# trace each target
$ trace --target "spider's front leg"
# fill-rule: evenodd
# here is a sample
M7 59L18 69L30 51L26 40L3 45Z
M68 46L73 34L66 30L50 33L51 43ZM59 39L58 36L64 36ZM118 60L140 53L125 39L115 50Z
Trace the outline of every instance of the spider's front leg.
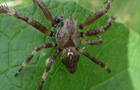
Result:
M111 71L111 69L109 68L103 63L99 60L89 54L83 50L82 49L78 49L78 51L87 57L95 63L99 65L103 68L105 68L108 72L109 74Z
M43 45L36 47L38 48L33 49L35 50L33 51L32 52L25 61L25 63L24 61L22 65L15 75L15 78L24 67L25 65L26 67L27 62L28 64L37 52L44 48L49 48L57 46L57 43L47 43L45 44L41 44Z
M37 2L37 4L40 8L49 22L54 28L58 26L57 25L54 19L53 19L51 14L46 6L42 1L43 0L33 0L36 4Z
M47 65L41 80L40 84L38 88L38 90L42 90L43 84L48 74L49 70L50 70L52 65L56 59L56 58L61 51L60 47L59 49L57 49L49 60L49 61L48 65Z
M94 22L95 21L102 16L109 10L110 6L110 5L113 0L107 0L106 3L106 7L105 7L101 9L93 15L86 21L78 26L78 27L80 30L88 26Z
M55 35L56 34L45 27L45 26L40 23L36 21L31 18L29 18L23 15L12 9L7 6L2 6L1 4L0 9L0 13L6 13L15 17L26 22L37 29L38 30L47 35L48 36L54 37Z
M81 34L81 37L87 37L100 34L101 33L103 33L109 29L114 22L115 20L116 19L112 16L110 17L109 18L106 25L103 27L101 27L87 31L79 33Z

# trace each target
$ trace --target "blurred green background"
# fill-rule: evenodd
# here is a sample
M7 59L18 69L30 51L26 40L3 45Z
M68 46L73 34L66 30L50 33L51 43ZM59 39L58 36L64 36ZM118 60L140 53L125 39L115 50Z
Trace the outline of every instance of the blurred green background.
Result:
M108 14L117 17L116 21L123 23L129 28L132 30L133 30L139 33L140 36L140 27L139 29L140 25L139 27L140 21L140 0L114 0L114 2L112 4L111 9L110 9ZM97 11L101 8L105 6L104 5L103 2L104 4L105 0L74 0L76 1L83 5L85 7L93 11ZM32 0L0 0L0 4L7 4L9 6L14 8L15 7L19 7L28 5L32 3ZM68 1L66 0L58 0L61 1Z

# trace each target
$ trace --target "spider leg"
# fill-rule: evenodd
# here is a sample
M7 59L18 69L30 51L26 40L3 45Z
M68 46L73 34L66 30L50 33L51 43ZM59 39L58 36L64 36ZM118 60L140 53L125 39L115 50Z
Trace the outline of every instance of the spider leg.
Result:
M31 61L31 60L37 52L44 48L49 48L57 46L57 43L47 43L43 44L34 49L34 51L32 51L32 52L25 61L25 63L24 61L22 65L15 75L15 78L23 68L25 66L26 66L27 63Z
M81 40L80 42L81 44L90 45L98 45L102 43L103 41L102 37L100 36L96 36L100 39L95 41L89 40Z
M99 18L102 16L106 13L107 13L108 9L109 11L110 5L113 0L107 0L106 2L106 6L105 7L101 9L93 15L87 20L78 26L78 27L80 30L88 26L94 22Z
M46 6L42 1L43 0L33 0L40 8L49 22L54 28L55 23L54 19L53 19L51 14Z
M81 34L81 37L87 37L95 35L102 33L103 33L109 29L114 22L115 20L116 19L112 16L110 17L109 18L106 25L103 27L101 27L87 31L79 33Z
M48 65L47 65L41 80L40 84L38 88L38 90L42 90L42 87L45 80L48 74L49 70L50 70L52 65L56 59L56 58L60 52L61 50L62 49L57 49L49 60L49 61Z
M1 4L0 9L0 13L6 13L15 17L26 22L40 31L45 34L49 36L54 37L55 35L56 34L45 27L45 26L40 23L36 21L31 18L29 18L23 15L12 9L7 6L2 6Z
M108 72L109 74L111 71L111 69L109 68L103 63L99 60L89 54L83 50L82 49L78 49L78 51L87 57L95 63L99 65L103 68L105 68Z

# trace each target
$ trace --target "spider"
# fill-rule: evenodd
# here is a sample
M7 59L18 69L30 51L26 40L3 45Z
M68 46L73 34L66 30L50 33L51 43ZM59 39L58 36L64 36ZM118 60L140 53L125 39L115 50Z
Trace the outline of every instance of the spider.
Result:
M108 0L105 2L106 6L101 9L93 15L87 20L81 24L77 26L76 25L77 23L75 19L71 17L67 18L63 15L60 15L56 16L53 20L52 16L49 11L45 4L40 0L33 0L33 2L37 4L40 8L49 22L50 24L57 32L50 31L50 30L40 23L36 21L31 18L25 16L12 9L7 6L0 6L0 13L6 13L18 18L18 19L22 20L26 22L30 25L32 26L46 35L52 37L56 39L56 42L50 43L46 43L41 45L34 49L30 55L27 58L15 75L15 77L16 77L26 64L31 61L31 60L37 52L44 48L49 48L57 46L59 46L59 47L53 54L49 60L49 62L47 65L45 70L38 88L38 90L42 90L43 84L52 65L55 62L56 58L61 51L63 51L62 53L61 60L62 62L65 66L69 73L75 73L77 69L77 64L79 60L80 56L80 53L84 55L90 59L90 60L99 65L103 68L105 68L108 72L109 74L111 71L111 69L99 60L92 56L82 49L78 48L79 43L80 44L91 45L98 45L102 43L103 41L102 37L96 35L103 33L109 29L115 20L115 19L113 16L109 17L106 25L101 27L90 30L83 32L81 32L79 31L85 28L94 22L102 16L109 10L110 6L110 5L113 0ZM94 36L94 35L98 37L100 39L95 41L89 40L80 40L81 37L87 37ZM61 23L61 25L58 24Z

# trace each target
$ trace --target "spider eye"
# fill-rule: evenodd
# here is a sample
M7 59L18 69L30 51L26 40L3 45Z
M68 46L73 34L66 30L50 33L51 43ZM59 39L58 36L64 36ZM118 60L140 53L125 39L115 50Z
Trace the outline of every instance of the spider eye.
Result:
M65 19L65 16L63 15L59 15L54 18L56 19L54 19L56 24L60 23L61 22Z
M61 21L59 19L55 19L55 22L58 23Z

